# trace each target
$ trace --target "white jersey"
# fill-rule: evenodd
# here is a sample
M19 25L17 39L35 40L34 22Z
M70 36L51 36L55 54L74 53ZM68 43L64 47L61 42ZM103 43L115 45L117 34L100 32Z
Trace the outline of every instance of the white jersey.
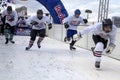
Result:
M47 28L46 27L46 23L50 24L50 20L47 16L43 16L41 20L36 17L38 16L32 16L34 17L30 17L27 21L27 24L29 24L33 21L35 21L39 23L37 25L33 25L32 29L39 30Z
M90 26L80 31L81 35L88 34L86 33L92 32L94 36L95 35L99 35L101 38L108 39L109 38L110 39L110 43L116 44L115 43L115 39L117 31L117 29L115 25L112 25L112 31L108 33L104 32L102 28L102 23L98 23L92 26Z
M63 23L68 23L69 24L69 28L67 29L76 30L77 30L77 26L78 27L80 23L84 23L83 18L82 17L76 18L73 14L73 16L68 17L63 20Z
M5 22L9 24L11 26L15 26L17 24L18 16L16 11L12 11L11 15L10 13L9 15L6 9L4 12L3 10L2 17L6 16L6 21ZM12 18L14 18L14 20L12 21L9 20Z

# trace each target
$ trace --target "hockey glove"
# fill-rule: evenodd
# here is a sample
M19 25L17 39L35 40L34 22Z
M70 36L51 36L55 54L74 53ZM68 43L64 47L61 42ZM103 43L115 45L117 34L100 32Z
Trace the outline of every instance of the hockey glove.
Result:
M80 40L82 38L81 33L77 33L79 34L75 34L73 37L73 40L76 41Z
M8 20L11 22L14 21L14 18L12 18Z
M64 22L64 27L67 28L69 28L69 24L65 23Z
M40 24L36 21L32 21L31 24L33 25L37 25Z
M106 50L107 55L108 54L111 54L116 46L115 44L111 43L110 43Z
M27 25L26 24L25 20L24 22L22 22L23 25Z
M52 29L52 24L50 24L52 23L48 24L48 28L49 30Z
M9 20L10 22L14 21L14 16L12 15L10 15L10 19Z
M88 22L88 20L87 19L83 19L84 23L87 24Z

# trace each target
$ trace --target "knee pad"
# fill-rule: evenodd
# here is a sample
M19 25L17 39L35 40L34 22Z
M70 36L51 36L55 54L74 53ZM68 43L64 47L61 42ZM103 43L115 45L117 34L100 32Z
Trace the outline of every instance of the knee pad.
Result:
M94 51L97 52L95 51L102 52L103 52L104 48L104 44L102 42L98 42L95 47Z
M39 37L37 43L40 43L44 38L45 37Z

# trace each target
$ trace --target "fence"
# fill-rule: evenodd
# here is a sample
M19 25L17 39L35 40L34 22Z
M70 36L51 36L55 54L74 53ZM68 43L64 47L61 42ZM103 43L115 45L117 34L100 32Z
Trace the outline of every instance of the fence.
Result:
M63 41L66 34L66 31L63 25L53 24L53 28L50 30L48 30L47 28L46 33L48 36L48 37L61 41ZM91 34L86 34L88 35L84 35L83 38L76 43L76 46L86 49L90 50L90 48L94 46L94 44L92 40ZM120 33L120 29L118 28L116 39L116 47L112 54L106 56L114 57L112 58L119 59L120 61L120 55L119 51L120 47L119 49L120 45L120 37L119 39ZM78 27L78 31L86 27L89 27L86 25L82 25Z

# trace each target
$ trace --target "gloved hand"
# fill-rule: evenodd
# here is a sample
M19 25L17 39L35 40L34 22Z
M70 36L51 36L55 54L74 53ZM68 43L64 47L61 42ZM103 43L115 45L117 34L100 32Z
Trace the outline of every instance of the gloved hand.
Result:
M22 22L23 25L26 25L26 22Z
M50 24L52 23L48 24L48 28L49 30L52 29L52 24Z
M80 40L82 38L81 33L77 33L79 34L75 34L73 37L73 40L76 41Z
M8 20L11 22L14 21L14 18L12 18Z
M36 21L32 21L31 24L33 25L37 25L40 24Z
M64 27L67 28L69 28L69 24L68 23L64 23Z
M9 20L10 22L14 21L14 16L12 15L10 15L10 19Z
M83 19L84 23L87 24L88 22L88 20L87 19Z
M111 43L110 43L106 50L106 51L107 54L111 54L114 49L116 46L115 44Z

